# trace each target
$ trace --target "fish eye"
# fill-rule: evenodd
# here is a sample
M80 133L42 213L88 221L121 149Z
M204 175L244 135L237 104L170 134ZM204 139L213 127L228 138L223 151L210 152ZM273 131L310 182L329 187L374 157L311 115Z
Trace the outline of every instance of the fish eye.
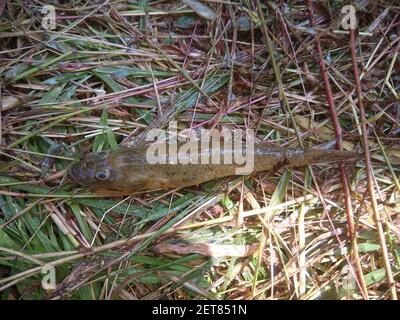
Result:
M110 170L108 169L102 169L96 173L96 178L99 180L105 180L109 178L110 174Z

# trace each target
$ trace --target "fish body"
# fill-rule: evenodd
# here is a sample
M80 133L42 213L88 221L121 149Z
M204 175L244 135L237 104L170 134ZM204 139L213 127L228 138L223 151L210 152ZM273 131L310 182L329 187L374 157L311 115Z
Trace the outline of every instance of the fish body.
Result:
M216 151L212 148L192 154L189 163L184 164L169 156L172 152L161 154L164 160L161 164L149 161L148 145L139 147L122 147L117 150L86 154L83 159L71 167L70 172L71 177L79 184L96 188L127 191L133 192L137 191L163 189L172 189L196 185L213 179L244 173L237 173L245 166L234 161L237 154L243 156L243 149L227 150L223 149ZM358 159L358 153L350 151L328 150L315 148L305 149L293 149L269 146L264 144L255 144L251 151L246 150L246 159L253 161L251 172L278 170L279 168L296 167L307 165ZM217 164L214 160L213 155L217 155ZM202 161L208 157L209 161Z

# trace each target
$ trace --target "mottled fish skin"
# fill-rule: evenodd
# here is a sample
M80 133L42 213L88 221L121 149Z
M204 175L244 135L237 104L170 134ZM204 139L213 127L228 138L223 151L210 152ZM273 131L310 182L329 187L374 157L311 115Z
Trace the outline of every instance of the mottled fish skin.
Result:
M148 162L146 156L147 146L129 148L123 147L113 151L86 154L83 160L71 167L70 174L73 179L80 184L98 189L120 190L133 192L147 190L180 188L199 184L214 179L237 174L237 168L244 167L236 164L223 164L224 150L220 152L221 164L183 164L179 163L175 164L152 164ZM358 153L350 151L328 150L312 148L308 149L290 149L270 146L263 144L255 144L253 152L246 155L249 157L254 156L254 172L276 170L280 168L292 167L357 159ZM242 152L242 150L234 150L233 152ZM207 155L211 154L212 150Z

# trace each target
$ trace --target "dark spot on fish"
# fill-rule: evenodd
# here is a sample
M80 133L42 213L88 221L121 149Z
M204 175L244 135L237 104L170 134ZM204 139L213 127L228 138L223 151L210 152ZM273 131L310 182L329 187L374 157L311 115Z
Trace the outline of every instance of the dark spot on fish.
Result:
M285 158L280 159L277 163L273 168L274 171L276 171L285 166L289 164L289 159L287 157L283 157Z

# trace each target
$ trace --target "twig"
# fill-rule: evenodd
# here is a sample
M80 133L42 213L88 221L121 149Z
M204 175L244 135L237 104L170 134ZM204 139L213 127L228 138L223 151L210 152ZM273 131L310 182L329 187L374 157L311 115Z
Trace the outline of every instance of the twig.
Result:
M386 274L386 278L392 300L397 300L397 295L392 272L386 243L382 225L381 218L378 207L374 189L372 168L368 143L368 137L366 125L366 116L362 98L362 93L356 54L356 38L354 29L350 29L350 44L353 69L356 87L356 92L358 99L358 106L360 111L361 121L362 141L364 153L369 193L377 231L380 245L382 252Z
M358 247L356 239L356 233L354 223L354 219L350 195L350 191L347 174L344 164L341 160L339 164L341 183L342 181L343 194L347 219L347 227L352 249L353 259L356 267L358 282L364 299L368 299L368 291L364 279L358 251ZM332 92L326 67L323 56L319 37L317 36L315 39L321 73L322 73L324 85L327 97L327 100L335 132L336 146L338 150L343 150L342 141L342 132L335 106ZM307 0L307 7L311 26L314 27L314 20L311 1Z

